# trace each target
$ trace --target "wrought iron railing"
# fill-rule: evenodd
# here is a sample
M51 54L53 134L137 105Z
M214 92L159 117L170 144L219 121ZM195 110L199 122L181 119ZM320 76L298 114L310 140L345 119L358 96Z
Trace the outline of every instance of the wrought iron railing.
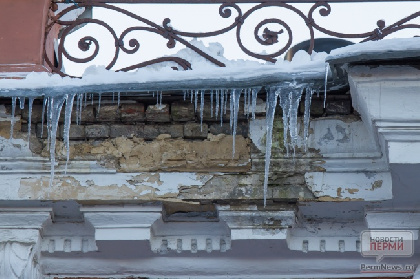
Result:
M94 34L84 36L78 42L78 48L82 51L91 53L87 57L79 58L72 55L65 47L66 38L74 29L86 24L96 24L102 26L112 35L114 42L114 52L111 61L106 65L106 69L110 69L118 71L127 71L163 62L172 62L178 65L172 68L187 70L191 68L190 62L180 57L170 56L158 56L151 60L136 62L130 66L114 69L121 53L134 54L140 51L140 43L137 38L125 39L130 32L137 31L143 31L157 34L167 40L166 47L171 49L178 43L190 49L217 66L223 67L226 65L216 57L212 56L188 41L191 38L207 38L223 34L233 30L235 34L237 43L244 54L263 61L274 62L292 46L293 38L293 31L285 19L271 17L261 20L255 27L253 33L255 40L262 46L278 46L276 50L270 53L259 53L250 49L243 43L242 30L243 25L254 12L267 7L278 7L288 10L301 18L309 31L309 53L313 52L315 41L315 31L333 37L358 39L362 41L379 40L395 32L405 29L420 28L420 25L412 22L420 17L420 11L415 12L389 25L383 20L377 20L377 26L373 30L352 34L334 31L332 27L324 27L318 24L314 18L315 13L319 13L323 17L327 17L332 11L330 3L337 2L376 2L376 1L346 0L332 0L328 2L291 0L292 1L265 1L261 3L253 0L225 1L218 0L71 0L74 4L51 18L46 31L47 35L59 27L63 28L56 52L56 61L50 61L46 55L46 62L54 72L63 76L68 75L62 70L64 57L75 63L87 63L93 60L99 54L100 44ZM162 23L153 22L144 15L136 14L115 4L125 4L127 3L133 4L158 3L172 4L176 3L199 4L210 4L219 5L219 14L221 18L232 18L236 14L232 23L224 28L207 32L190 32L174 29L171 25L171 19L165 18ZM129 27L119 34L105 21L93 18L85 18L72 21L63 21L63 16L79 8L87 8L90 7L102 8L114 11L139 22L139 26ZM296 7L294 3L312 3L307 15ZM240 6L243 3L251 3L255 5L244 12ZM70 0L56 0L51 4L51 9L55 10L57 3L66 3ZM266 26L279 25L278 30L273 30ZM287 40L279 40L279 34L286 35Z

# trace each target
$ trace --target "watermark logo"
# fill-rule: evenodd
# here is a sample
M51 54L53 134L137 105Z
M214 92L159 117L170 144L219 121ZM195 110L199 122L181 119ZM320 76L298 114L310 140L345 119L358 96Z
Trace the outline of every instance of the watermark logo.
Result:
M361 264L360 267L361 273L411 273L415 272L416 266L412 264L391 264L379 263L377 264Z
M376 257L376 261L379 263L385 256L392 257L409 257L413 255L414 251L414 237L412 231L402 230L366 230L361 233L361 252L362 256L369 257Z

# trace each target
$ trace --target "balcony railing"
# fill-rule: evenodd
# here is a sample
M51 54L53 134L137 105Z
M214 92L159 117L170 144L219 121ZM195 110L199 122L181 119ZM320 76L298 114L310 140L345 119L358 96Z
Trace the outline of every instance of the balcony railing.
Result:
M316 34L331 37L349 39L358 39L362 42L382 39L391 34L405 29L420 29L420 24L416 23L420 15L420 1L411 1L419 4L418 10L411 14L401 15L400 20L390 23L378 18L375 27L367 27L366 32L356 33L345 33L335 29L336 25L333 21L329 26L323 26L316 21L318 17L327 18L332 12L332 3L344 2L348 3L377 2L373 1L347 0L332 0L327 2L303 0L279 1L265 1L260 3L253 0L228 1L216 0L77 0L73 1L63 0L53 2L51 9L56 12L58 3L74 3L52 17L46 28L46 33L55 32L60 29L58 44L56 48L56 61L50 61L46 55L46 62L54 72L63 76L68 75L63 68L63 61L67 60L79 64L86 64L93 61L98 55L100 51L105 51L95 34L85 34L78 40L77 48L86 55L81 57L74 54L66 42L69 35L76 29L86 25L93 24L105 28L113 40L110 61L105 63L106 69L118 71L128 71L164 62L172 62L174 69L183 70L191 69L190 60L172 55L168 56L157 53L155 58L142 61L134 61L128 66L118 67L118 61L122 55L133 55L133 60L139 59L135 55L141 52L141 38L134 32L143 32L156 34L166 40L166 47L170 49L179 44L192 50L203 58L220 67L224 67L225 63L215 56L198 47L189 41L193 38L204 38L215 37L226 34L235 36L236 42L243 54L261 61L275 62L295 44L294 38L297 31L293 30L286 18L282 18L281 14L277 17L269 17L261 20L254 26L253 30L244 30L243 26L255 12L269 8L279 8L295 15L305 24L308 37L308 54L313 52L316 41ZM166 18L161 22L154 22L149 19L147 14L137 14L119 4L163 4L173 5L182 3L194 5L201 4L218 5L220 20L231 20L225 27L205 32L191 32L177 29L172 27L170 18ZM108 22L96 18L80 18L65 21L64 17L81 8L102 8L122 15L130 21L139 23L119 31ZM243 38L251 33L258 44L262 47L270 47L272 51L268 53L254 50L247 46ZM298 6L303 3L310 5L309 9L306 13ZM353 15L353 21L347 24L352 25L355 21L360 20L357 15ZM382 3L377 3L379 9L389 0ZM159 13L159 5L155 10ZM204 24L211 25L212 21ZM186 10L185 17L189 16ZM246 8L241 4L247 4Z

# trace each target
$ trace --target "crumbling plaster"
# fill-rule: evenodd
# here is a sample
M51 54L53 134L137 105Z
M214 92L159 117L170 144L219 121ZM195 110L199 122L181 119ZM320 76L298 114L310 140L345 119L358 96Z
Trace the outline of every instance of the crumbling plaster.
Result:
M65 174L66 154L64 143L58 138L56 150L58 164L53 184L49 186L49 172L47 140L33 136L27 142L27 134L19 131L23 120L16 118L14 140L8 140L10 125L10 116L5 108L0 127L1 143L0 153L3 157L1 168L4 172L1 188L5 199L40 200L44 199L61 200L228 200L261 200L263 196L262 184L265 159L265 118L260 116L249 120L249 135L237 135L235 151L233 156L231 135L208 133L206 139L186 139L163 133L152 141L137 137L121 137L70 141L70 160ZM308 151L304 152L301 138L296 153L287 158L283 141L283 123L281 117L275 117L273 145L268 195L268 199L333 200L380 200L390 198L390 181L377 146L358 117L352 115L315 118L311 120L308 142ZM336 175L346 175L346 180L337 181ZM299 116L299 129L301 134L303 129ZM4 157L14 157L15 164ZM372 187L380 182L380 187ZM377 165L372 168L372 161Z

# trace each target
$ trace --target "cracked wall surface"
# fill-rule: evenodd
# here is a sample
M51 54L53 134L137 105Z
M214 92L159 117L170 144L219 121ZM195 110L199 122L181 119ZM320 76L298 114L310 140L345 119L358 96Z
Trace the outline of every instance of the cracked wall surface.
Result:
M4 159L0 168L4 173L4 183L0 183L5 199L44 200L167 200L262 200L264 175L266 134L265 112L264 101L259 98L255 120L243 113L243 109L238 118L238 125L234 152L229 124L230 114L229 107L222 121L213 117L205 109L202 122L198 111L191 102L178 100L170 102L158 109L151 104L128 100L118 105L105 100L99 113L98 104L87 105L79 116L73 111L73 121L77 118L79 123L73 123L70 130L70 159L66 166L66 152L61 125L58 132L56 147L56 172L52 185L49 185L49 154L45 120L43 125L42 105L35 103L32 114L31 135L27 134L29 116L27 110L18 108L15 116L14 139L10 142L10 104L1 105L0 138L0 154L3 158L10 157L22 162L14 164ZM331 106L320 115L319 103L314 96L313 118L309 127L308 150L304 152L304 143L301 136L293 154L286 156L283 136L284 125L280 107L274 121L272 150L267 197L269 201L296 200L364 200L380 193L380 198L386 198L390 189L385 177L363 168L357 160L361 156L379 156L377 147L359 118L350 109L334 111ZM333 180L334 172L348 172L347 165L340 170L334 159L344 158L349 161L356 162L367 175L345 184L341 181L324 183ZM303 115L298 115L298 134L303 135ZM331 103L342 100L338 96L329 98ZM385 181L384 188L380 181Z

